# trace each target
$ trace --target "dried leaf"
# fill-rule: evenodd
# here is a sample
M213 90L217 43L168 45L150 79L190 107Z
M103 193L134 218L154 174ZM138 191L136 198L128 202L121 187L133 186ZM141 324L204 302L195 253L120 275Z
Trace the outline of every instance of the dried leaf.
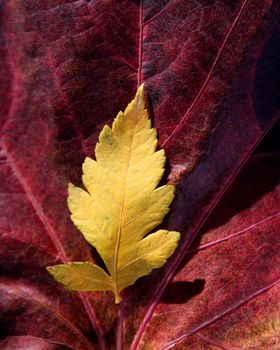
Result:
M161 223L168 210L174 196L174 185L167 185L156 188L164 171L165 155L163 150L156 151L157 143L156 130L152 128L144 102L144 86L141 84L134 99L127 107L124 113L120 111L113 124L112 129L106 125L100 134L98 143L95 150L96 161L87 157L83 165L83 181L86 191L69 183L68 206L72 214L71 219L90 244L95 247L102 258L108 270L109 274L98 266L90 262L76 262L49 267L48 270L57 281L64 284L68 289L81 291L108 290L114 292L116 304L120 301L120 291L126 287L133 284L137 279L150 273L152 269L161 267L175 250L179 237L179 233L174 231L161 230L145 237L151 230Z

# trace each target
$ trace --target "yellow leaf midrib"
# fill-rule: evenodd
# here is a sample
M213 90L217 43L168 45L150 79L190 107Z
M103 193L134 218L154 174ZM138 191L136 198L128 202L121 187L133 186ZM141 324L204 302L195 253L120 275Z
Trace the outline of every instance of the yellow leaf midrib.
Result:
M113 284L115 292L115 298L116 302L120 302L120 297L118 289L117 276L117 272L118 259L120 242L123 223L122 224L123 216L124 206L126 194L126 188L128 175L134 144L137 123L136 121L133 131L132 136L132 140L127 161L127 166L125 174L124 179L122 190L122 195L121 199L120 210L118 226L117 236L115 250L114 254L113 271L113 277L112 275Z

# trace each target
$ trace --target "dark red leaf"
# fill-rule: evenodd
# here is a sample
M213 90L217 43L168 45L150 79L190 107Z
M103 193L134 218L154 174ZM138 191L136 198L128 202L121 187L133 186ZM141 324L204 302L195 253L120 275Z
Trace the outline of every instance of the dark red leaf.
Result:
M179 302L167 291L157 308L144 336L143 344L149 344L148 349L168 349L176 345L173 349L242 349L277 349L280 341L278 319L280 305L279 300L280 274L279 241L280 217L280 156L252 158L237 178L206 223L202 231L170 285L168 290L176 289L176 297L182 298ZM197 279L203 282L200 289L194 289L195 284L184 287L185 281L193 281Z
M177 182L177 197L166 225L182 232L181 246L165 268L140 281L125 294L126 311L137 315L126 319L126 344L130 344L135 335L133 349L137 346L158 302L184 256L189 245L225 190L265 133L277 118L280 103L279 26L279 4L261 0L215 1L210 0L196 1L134 1L130 0L88 1L56 0L5 0L0 3L0 40L1 174L1 216L0 223L2 242L0 249L2 348L10 350L28 346L40 349L86 349L114 347L117 321L117 309L108 293L76 294L67 292L47 275L45 267L61 261L92 260L92 252L70 222L66 202L66 189L69 181L79 182L82 159L91 153L99 132L105 123L110 123L120 109L124 108L135 93L137 85L144 81L147 91L147 100L162 146L166 150L171 169L170 181ZM194 284L183 285L188 294L202 293L205 287L200 276L193 276ZM170 340L180 335L170 332Z

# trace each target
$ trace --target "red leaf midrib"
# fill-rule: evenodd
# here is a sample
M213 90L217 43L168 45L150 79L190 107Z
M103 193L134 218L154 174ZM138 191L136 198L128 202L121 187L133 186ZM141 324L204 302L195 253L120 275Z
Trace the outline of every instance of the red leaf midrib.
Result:
M244 0L240 8L240 9L224 39L216 57L204 82L198 93L194 99L191 105L180 121L176 127L160 147L164 148L167 144L175 135L185 120L196 104L196 103L203 92L209 81L216 66L227 43L231 33L232 33L240 17L243 12L248 0ZM170 269L166 276L163 280L155 294L155 299L150 306L146 315L140 325L132 343L131 350L137 349L145 329L151 318L153 314L160 297L161 296L168 282L171 278ZM207 217L224 191L232 180L233 180L234 176L232 175L224 188L219 194L216 199L207 213L206 217ZM178 258L172 266L176 268L184 255L183 254L179 254ZM245 160L243 159L239 165L238 169L241 167ZM197 225L200 227L203 222L201 222ZM198 227L194 231L198 232Z
M141 0L140 4L139 13L139 37L138 60L138 64L137 83L137 87L141 86L142 76L143 50L143 0Z

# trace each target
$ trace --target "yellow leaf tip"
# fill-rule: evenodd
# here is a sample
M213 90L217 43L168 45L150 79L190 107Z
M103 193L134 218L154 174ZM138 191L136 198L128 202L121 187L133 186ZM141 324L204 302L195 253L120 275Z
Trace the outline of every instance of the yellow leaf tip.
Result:
M75 189L75 184L74 186L71 182L69 183L68 184L68 193L69 195L71 191Z
M46 269L51 276L55 277L55 276L57 269L55 264L54 266L50 266L46 267Z
M86 163L92 161L92 158L87 156L86 155L84 162L82 163Z
M138 87L135 98L138 100L139 99L143 101L144 101L144 83L143 83Z

